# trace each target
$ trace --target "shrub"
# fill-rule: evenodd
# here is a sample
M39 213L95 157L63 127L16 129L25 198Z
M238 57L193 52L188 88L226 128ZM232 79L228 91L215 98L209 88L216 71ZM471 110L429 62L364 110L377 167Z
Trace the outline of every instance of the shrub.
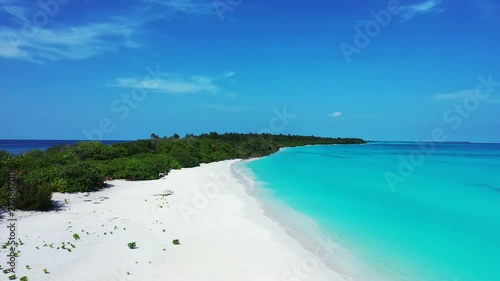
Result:
M74 149L75 154L82 160L92 159L95 160L105 160L112 159L118 157L120 153L123 153L124 149L118 149L115 147L104 144L100 142L82 142L75 144Z
M130 242L129 244L128 242L128 247L131 249L136 249L137 248L136 243L137 242Z
M32 151L22 154L21 154L16 157L18 161L19 166L20 166L27 170L30 170L41 167L48 166L50 161L47 158L43 157L44 155L43 151L39 150L32 150Z
M69 183L67 179L63 178L56 178L50 182L50 188L54 191L61 192L59 193L64 193L68 192L69 188Z
M10 172L14 169L14 159L11 155L4 151L0 151L0 187L4 186L4 185L8 184L9 180L9 176Z
M100 188L104 187L104 177L102 171L94 164L90 162L77 162L65 165L61 165L43 166L33 170L25 170L21 172L26 175L23 177L26 184L35 186L46 185L53 191L62 192L81 192L94 191Z
M37 186L37 185L48 184L50 185L52 181L54 181L59 178L57 168L58 170L59 166L42 166L35 168L25 168L20 172L24 174L23 180L25 184Z
M181 244L179 240L180 239L175 239L172 241L173 245L180 245Z
M52 192L51 188L47 185L38 186L32 185L24 184L22 180L17 181L17 192L16 199L17 209L30 210L46 211L52 209Z
M79 240L80 238L81 237L77 234L74 234L73 237L75 240Z
M123 152L121 152L120 156L122 157L126 156L130 156L143 153L150 153L154 151L156 146L152 141L148 140L139 140L134 142L118 143L112 145L113 148L118 149Z
M94 164L90 162L78 162L70 165L58 167L57 171L58 177L62 179L66 179L66 192L81 192L94 191L105 186L104 181L104 176L102 171Z
M110 176L116 179L139 180L150 180L157 179L158 173L167 172L170 168L170 163L171 159L165 155L139 154L128 158L120 158L111 160L106 166L105 171L106 176Z

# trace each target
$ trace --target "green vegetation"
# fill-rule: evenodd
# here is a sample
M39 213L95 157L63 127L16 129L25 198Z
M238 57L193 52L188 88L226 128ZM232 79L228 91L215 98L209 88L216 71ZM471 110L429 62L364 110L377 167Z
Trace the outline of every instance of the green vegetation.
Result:
M128 247L131 249L136 249L137 248L136 243L137 242L130 242L129 244L128 242Z
M15 196L17 209L26 210L50 210L52 206L52 192L87 192L96 191L106 186L105 179L148 180L157 179L160 173L167 174L172 169L197 166L201 164L229 159L261 157L277 152L280 148L307 145L330 144L362 144L364 140L353 138L324 138L309 136L276 135L266 134L211 133L198 136L192 135L187 135L183 138L176 134L171 137L160 138L157 134L152 134L150 139L107 145L97 142L82 142L71 145L62 145L53 147L44 152L37 150L15 156L0 150L0 207L8 205L9 174L12 173L17 192Z
M181 244L179 240L180 239L175 239L172 241L173 245L180 245Z
M28 281L28 277L24 276L20 278L20 281Z
M80 238L81 237L77 234L73 234L73 238L76 240L79 240Z

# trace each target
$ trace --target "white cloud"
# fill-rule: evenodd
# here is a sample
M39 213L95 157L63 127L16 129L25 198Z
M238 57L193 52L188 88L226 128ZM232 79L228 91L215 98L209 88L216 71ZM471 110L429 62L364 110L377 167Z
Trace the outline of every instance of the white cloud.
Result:
M37 29L35 35L23 36L22 31L9 28L0 28L0 57L13 58L31 61L33 62L56 61L65 59L74 60L79 60L88 58L99 54L103 52L114 51L121 47L134 48L138 48L139 44L132 39L133 27L127 24L109 23L102 23L54 30L44 29Z
M232 98L230 99L235 98L237 97L237 94L233 92L228 92L230 93L226 93L225 96L227 98Z
M57 15L47 15L40 7L32 5L30 10L28 2L12 0L8 1L0 0L0 11L11 24L0 27L0 57L38 62L65 60L79 60L88 58L104 52L115 51L122 47L127 48L137 48L141 46L133 39L134 31L143 23L123 18L115 18L108 22L81 23L77 25L68 26L57 22ZM46 15L46 22L42 22L35 26L31 20L33 15L42 12Z
M439 5L442 1L443 0L427 0L422 2L421 2L411 5L401 7L402 12L401 16L405 21L410 19L417 15L430 13L431 12L436 11Z
M19 5L18 1L6 0L1 0L0 3L0 11L1 11L15 17L15 18L22 19L26 17L24 16L28 13L28 9Z
M472 97L479 94L481 96L487 96L488 94L483 88L483 91L478 93L474 90L466 90L448 93L442 93L436 94L432 96L433 100L438 101L453 101L462 100L469 97ZM500 101L499 99L493 98L492 99L490 95L490 98L483 100L482 101L486 103L499 103Z
M136 5L144 6L149 13L136 17L118 17L110 14L105 21L91 22L68 25L63 22L58 22L57 14L47 16L47 22L39 26L33 26L30 21L35 13L43 12L39 6L28 1L10 0L0 0L0 14L10 25L0 26L0 57L41 63L49 61L68 60L80 60L89 58L103 53L117 51L122 48L140 48L141 46L134 38L144 24L156 20L167 19L167 14L178 13L201 14L210 12L210 4L198 4L191 0L136 0ZM150 8L155 3L155 9ZM61 4L60 11L64 8Z
M210 109L218 111L229 112L240 112L248 110L254 109L254 107L243 106L237 105L226 105L207 103L209 104L205 104L204 107Z
M112 87L133 88L140 88L154 91L160 93L175 94L179 95L186 94L197 94L210 93L215 94L221 89L216 83L216 81L226 78L225 75L214 78L196 75L184 78L179 75L170 73L165 73L154 79L152 78L139 79L135 78L117 78L114 84L107 85Z
M342 116L342 112L334 112L329 114L326 116L333 118L338 118Z
M236 75L236 73L232 71L225 73L219 78L228 78L232 77Z
M152 3L160 5L164 7L173 12L177 12L189 14L207 14L212 12L212 6L211 2L204 4L197 3L192 0L145 0Z
M443 93L435 94L433 97L434 100L440 101L453 100L458 99L462 99L471 96L473 96L475 92L474 90L465 90L463 91L459 91L451 93Z

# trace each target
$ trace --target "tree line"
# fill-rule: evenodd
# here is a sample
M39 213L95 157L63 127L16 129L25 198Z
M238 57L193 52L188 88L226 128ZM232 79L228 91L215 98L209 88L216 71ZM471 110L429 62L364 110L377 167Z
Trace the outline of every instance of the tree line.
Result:
M60 145L49 148L45 151L37 150L14 156L4 151L0 151L0 206L6 206L9 199L9 175L13 174L17 192L15 196L16 208L24 210L48 210L52 208L52 192L61 192L66 193L96 191L106 186L105 179L148 180L156 179L159 173L168 174L169 170L198 166L202 163L207 163L231 159L246 159L256 157L262 157L277 152L280 148L308 145L347 144L363 144L364 140L356 138L329 138L310 136L229 133L221 134L213 132L208 134L202 134L198 136L190 134L181 137L177 134L170 137L160 137L153 133L150 139L146 139L109 145L98 142L81 142L70 145Z

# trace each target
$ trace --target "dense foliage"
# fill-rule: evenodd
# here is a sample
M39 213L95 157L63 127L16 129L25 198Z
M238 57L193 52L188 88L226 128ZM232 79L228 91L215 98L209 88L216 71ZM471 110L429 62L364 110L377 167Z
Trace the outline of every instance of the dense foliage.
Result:
M284 147L319 144L362 144L364 140L353 138L322 138L311 136L299 136L263 134L211 133L198 136L187 135L183 138L176 134L171 137L160 138L155 134L151 134L151 139L108 145L97 142L82 142L72 145L62 145L53 147L44 152L37 150L15 156L0 150L0 206L6 206L8 202L9 173L13 173L15 183L17 187L16 204L17 209L48 210L51 206L51 197L53 192L87 192L97 190L105 186L105 178L136 180L149 180L157 178L159 173L167 174L171 169L178 169L184 167L194 167L200 164L229 159L259 157L265 156L273 153Z

